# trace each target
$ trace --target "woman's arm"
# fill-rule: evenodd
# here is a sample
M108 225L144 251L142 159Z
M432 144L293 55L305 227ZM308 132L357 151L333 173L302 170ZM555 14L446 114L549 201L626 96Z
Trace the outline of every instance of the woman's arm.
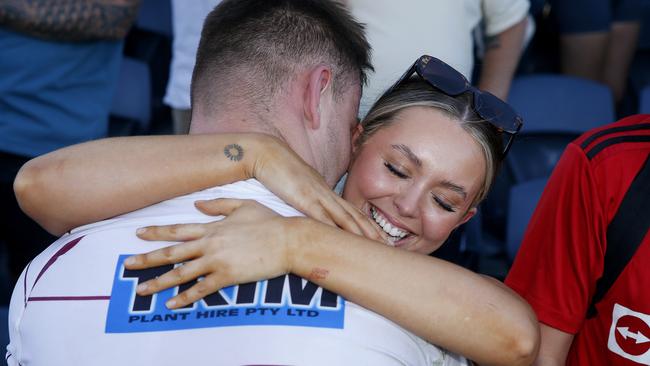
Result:
M138 293L143 296L183 283L203 275L205 279L169 301L168 306L175 308L191 303L223 287L273 277L290 271L390 319L432 343L463 355L485 365L530 365L534 360L539 342L538 323L530 307L518 296L499 282L439 259L398 249L304 218L279 218L250 202L225 199L198 204L205 213L230 215L225 220L204 225L198 224L150 227L140 237L150 240L187 241L157 251L132 257L126 266L131 269L148 268L164 264L186 262L181 266L138 287Z
M58 235L81 225L105 219L174 197L207 188L254 177L288 203L309 216L326 223L339 226L352 232L378 238L380 234L358 210L333 193L318 173L309 166L280 140L264 134L214 134L212 135L127 137L104 139L71 146L33 159L23 166L14 183L15 192L22 209L48 231Z
M109 138L71 146L33 159L22 167L14 183L14 189L21 209L50 232L59 235L77 226L105 219L159 202L165 199L217 185L248 178L247 164L256 154L253 150L264 144L264 138L253 135L225 135L178 136L154 136ZM237 144L243 147L243 159L232 161L223 154L224 145Z

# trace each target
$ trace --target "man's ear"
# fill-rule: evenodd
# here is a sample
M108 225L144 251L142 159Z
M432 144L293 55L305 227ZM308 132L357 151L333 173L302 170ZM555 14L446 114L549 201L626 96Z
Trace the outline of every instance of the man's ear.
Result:
M318 65L309 72L308 83L305 89L305 93L303 101L304 109L304 114L306 121L311 129L317 129L320 127L321 119L321 105L323 101L322 98L326 90L331 89L332 79L332 73L331 68L325 65Z

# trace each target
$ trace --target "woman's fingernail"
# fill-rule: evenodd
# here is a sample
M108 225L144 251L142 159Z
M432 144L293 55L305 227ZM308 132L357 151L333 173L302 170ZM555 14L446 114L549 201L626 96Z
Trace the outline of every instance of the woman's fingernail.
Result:
M139 228L138 230L137 228L136 234L139 235L144 234L147 230L147 228Z
M176 301L172 299L166 302L166 304L167 308L171 308L175 306L176 305Z
M144 283L137 285L137 290L135 291L140 292L146 291L146 290L148 287L149 286L145 283Z
M125 265L132 265L136 263L136 261L134 257L128 257L124 262Z

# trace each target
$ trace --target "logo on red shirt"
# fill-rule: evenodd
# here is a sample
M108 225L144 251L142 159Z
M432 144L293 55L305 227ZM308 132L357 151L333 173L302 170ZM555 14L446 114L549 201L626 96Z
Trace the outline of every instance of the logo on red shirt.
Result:
M650 364L650 315L637 312L618 304L615 304L612 316L612 323L610 329L608 343L608 349L622 357L643 364Z

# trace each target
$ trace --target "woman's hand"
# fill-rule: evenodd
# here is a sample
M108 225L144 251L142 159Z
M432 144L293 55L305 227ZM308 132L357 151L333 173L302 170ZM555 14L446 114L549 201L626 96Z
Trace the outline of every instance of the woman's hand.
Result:
M138 295L145 296L183 284L202 276L203 279L187 290L170 299L166 304L168 308L178 308L194 302L224 287L275 277L290 272L289 254L287 249L283 218L261 204L250 200L219 199L211 201L199 201L195 204L202 212L212 215L228 215L224 220L203 224L183 224L163 226L153 226L138 230L138 236L144 240L157 241L184 241L182 243L128 258L125 263L127 268L134 270L184 262L185 263L155 279L140 284L137 289Z
M263 143L262 153L258 153L253 165L248 173L260 181L270 190L287 203L309 217L326 224L339 227L347 231L379 241L386 241L384 233L365 215L357 208L334 193L317 171L308 165L285 144L276 139L268 139L262 141L274 141L270 143Z

